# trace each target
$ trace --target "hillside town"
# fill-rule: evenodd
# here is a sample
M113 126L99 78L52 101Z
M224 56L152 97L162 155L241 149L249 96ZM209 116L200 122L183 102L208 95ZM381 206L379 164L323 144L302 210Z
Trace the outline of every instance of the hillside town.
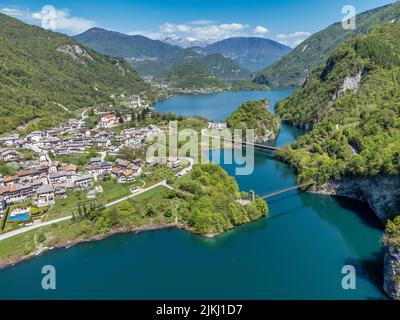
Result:
M31 132L24 137L16 134L0 137L0 162L13 169L15 174L0 176L0 218L4 213L5 206L10 206L14 208L10 214L10 218L22 221L29 217L29 213L32 208L48 208L55 204L56 200L66 198L69 190L88 192L88 198L93 198L93 187L98 178L106 176L110 177L120 184L132 183L139 179L143 173L143 168L149 168L157 164L157 160L151 159L147 161L143 159L127 160L118 157L122 148L137 149L144 147L147 138L160 135L165 131L154 125L140 128L132 128L124 129L118 134L113 129L121 123L115 114L109 113L101 116L95 128L89 130L83 120L72 119L48 130ZM56 160L60 157L77 156L92 154L95 149L98 157L91 157L81 166L63 161ZM181 164L179 159L167 159L166 164L172 169L179 169ZM113 161L106 161L107 155L113 155ZM25 155L29 154L28 160ZM140 100L135 102L140 104Z

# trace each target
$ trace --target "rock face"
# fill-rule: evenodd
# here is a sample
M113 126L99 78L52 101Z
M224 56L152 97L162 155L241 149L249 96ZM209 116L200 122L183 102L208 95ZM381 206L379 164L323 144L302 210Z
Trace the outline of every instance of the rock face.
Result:
M83 49L78 45L64 44L57 48L57 51L68 55L71 56L73 60L78 61L82 64L86 64L85 58L86 59L93 60L93 58Z
M400 176L378 176L376 177L354 178L345 178L339 181L331 180L323 186L320 192L326 194L342 196L367 202L379 218L384 222L388 219L387 213L394 213L399 209L397 208L400 198Z
M338 92L334 94L333 99L334 101L341 98L347 91L350 91L354 93L359 89L363 72L359 71L356 76L352 77L346 77L341 87L338 91Z
M395 299L400 300L400 248L393 246L388 246L385 248L384 269L384 289L387 294L391 297Z
M356 178L345 178L340 181L330 181L323 186L319 193L332 195L336 195L363 201L368 203L378 217L384 222L389 218L387 213L399 214L399 210L398 205L400 201L400 176L380 176L376 177ZM384 290L391 298L400 300L400 248L388 245L385 249L384 274Z

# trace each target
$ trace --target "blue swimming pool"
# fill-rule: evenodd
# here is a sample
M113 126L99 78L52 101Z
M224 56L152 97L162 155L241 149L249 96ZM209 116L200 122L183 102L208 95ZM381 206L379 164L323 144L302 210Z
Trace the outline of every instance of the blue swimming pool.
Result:
M11 216L7 219L10 221L26 221L30 219L30 214L28 213L24 214L23 214L15 216Z

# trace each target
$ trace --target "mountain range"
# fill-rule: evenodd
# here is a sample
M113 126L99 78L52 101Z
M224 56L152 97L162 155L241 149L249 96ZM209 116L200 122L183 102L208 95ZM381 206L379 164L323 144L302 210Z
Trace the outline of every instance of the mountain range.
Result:
M253 82L261 84L265 84L271 87L286 87L290 86L295 87L301 86L305 81L307 76L313 69L326 62L333 50L351 38L356 35L363 34L384 23L396 21L400 19L400 2L395 3L364 12L356 16L356 21L357 25L355 30L344 30L341 22L336 23L321 31L312 35L279 61L254 75Z
M190 60L200 65L208 71L210 76L216 77L227 82L251 78L251 71L267 66L277 60L291 49L271 40L260 38L234 38L221 41L205 47L199 46L201 43L188 39L176 39L168 38L163 41L154 40L138 35L133 36L98 28L94 28L74 37L80 42L103 54L122 57L132 64L143 77L150 77L160 81L169 68L173 68L182 63L187 66L186 62ZM171 44L180 43L180 46ZM186 71L190 73L191 69ZM198 46L191 46L197 44Z
M216 42L203 48L203 51L208 54L219 53L231 59L245 68L253 72L260 70L274 63L291 51L291 48L275 41L258 37L235 37Z

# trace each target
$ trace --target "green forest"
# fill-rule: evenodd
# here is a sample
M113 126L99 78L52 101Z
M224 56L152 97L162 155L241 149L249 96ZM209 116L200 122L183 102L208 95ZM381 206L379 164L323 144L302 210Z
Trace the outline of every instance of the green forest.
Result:
M312 128L310 132L278 154L280 158L296 167L302 181L312 181L322 184L331 178L338 179L344 176L383 175L399 174L400 170L400 23L391 23L375 29L367 34L354 38L334 51L326 64L313 72L307 83L292 96L278 104L277 111L283 120L300 126ZM350 77L355 77L360 74L358 87L343 92L343 83Z
M351 29L347 30L343 29L341 22L336 23L323 30L312 35L300 44L288 54L277 62L263 70L256 73L253 80L257 83L265 84L271 87L277 88L290 86L291 87L297 87L302 86L310 71L325 63L335 49L356 35L363 34L380 25L398 19L400 12L400 3L396 2L395 3L377 8L358 14L356 18L357 24L356 30Z
M273 115L268 109L269 101L265 100L266 101L249 101L240 106L235 112L233 112L227 120L228 127L234 129L239 129L244 130L251 129L255 130L255 141L261 143L267 140L274 139L279 129L279 118ZM269 132L273 134L268 135Z
M106 57L80 45L70 37L34 26L28 25L16 19L0 14L0 113L0 134L31 122L40 127L47 127L53 124L56 120L71 117L59 104L71 111L101 103L112 103L111 94L123 93L128 94L136 93L149 89L132 67L122 59Z

